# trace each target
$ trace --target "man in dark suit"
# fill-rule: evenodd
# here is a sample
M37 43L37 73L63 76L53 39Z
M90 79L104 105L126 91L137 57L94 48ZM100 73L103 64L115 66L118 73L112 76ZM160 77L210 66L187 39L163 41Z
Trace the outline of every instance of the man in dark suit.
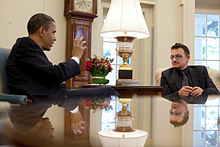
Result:
M210 78L207 71L206 67L202 66L188 66L188 62L190 58L190 52L187 46L184 45L179 43L177 43L171 47L171 54L170 58L172 62L173 67L162 72L161 82L161 86L164 88L163 97L167 99L172 101L176 101L178 99L182 99L186 101L188 103L200 104L204 104L207 100L207 96L211 94L216 95L220 94L219 93L219 92L214 84Z
M63 82L68 79L80 74L79 61L82 56L85 49L86 49L85 42L82 37L76 37L74 41L74 52L72 53L73 57L66 61L57 65L53 65L48 59L43 51L50 51L56 39L55 35L56 31L56 26L55 22L53 18L45 14L40 13L32 16L29 21L27 25L28 32L29 36L17 39L8 58L6 68L7 70L8 86L10 93L17 94L27 95L30 100L31 98L33 102L46 100L56 98L59 102L68 99L72 99L76 103L72 103L70 110L72 110L77 107L79 99L85 97L89 98L96 97L109 97L112 95L119 95L116 91L109 87L89 89L80 90L76 90L72 91L66 88Z

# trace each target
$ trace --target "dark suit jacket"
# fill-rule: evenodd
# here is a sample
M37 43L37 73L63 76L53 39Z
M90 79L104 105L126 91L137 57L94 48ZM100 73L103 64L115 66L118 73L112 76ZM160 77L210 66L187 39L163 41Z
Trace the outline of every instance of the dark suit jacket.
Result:
M22 94L26 95L31 99L35 101L38 100L55 98L58 100L63 100L73 98L76 100L77 105L79 98L84 97L105 97L113 95L119 95L117 92L109 87L79 90L75 91L71 91L61 84L64 81L76 75L80 74L80 70L79 66L75 61L71 59L65 62L61 63L57 65L53 65L47 58L43 51L38 45L35 41L28 37L18 39L13 47L11 52L8 58L6 67L7 71L8 85L9 91L14 94Z
M189 103L203 104L206 102L207 98L208 95L211 94L215 95L219 94L219 92L209 76L207 71L206 67L202 66L188 66L190 75L191 75L192 81L192 87L197 86L203 89L204 90L201 96L197 97L190 96L188 97L180 97L178 93L178 92L181 88L181 82L179 79L179 71L178 73L177 69L173 68L168 69L162 72L161 82L161 86L164 88L163 97L169 100L174 101L177 99L181 98L188 102Z
M43 95L44 96L49 94L55 92L61 88L60 85L62 82L76 75L80 74L80 69L77 63L73 60L69 60L58 65L54 65L49 61L41 48L32 39L28 37L18 39L13 47L11 52L8 58L6 67L7 71L8 85L10 92L18 94L25 94L29 96L35 96L35 95L39 96Z

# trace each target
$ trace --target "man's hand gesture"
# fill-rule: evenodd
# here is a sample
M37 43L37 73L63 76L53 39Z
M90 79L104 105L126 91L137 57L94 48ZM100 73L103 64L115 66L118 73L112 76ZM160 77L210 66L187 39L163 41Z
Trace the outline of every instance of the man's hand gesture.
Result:
M79 58L79 60L80 60L84 52L84 50L88 47L85 46L86 42L87 41L82 41L84 37L82 35L79 39L78 36L76 36L74 40L73 49L72 55Z
M72 131L75 135L80 134L82 134L82 132L85 128L85 123L83 119L82 118L81 112L79 111L75 112L77 113L71 113L70 115L71 123L71 127Z
M201 87L194 86L196 87L193 87L191 95L194 96L199 96L203 93L203 89L199 88Z
M195 86L196 87L184 86L178 91L179 96L182 97L191 96L189 95L194 96L196 97L199 96L203 93L203 89L200 89L202 88Z
M181 97L185 97L190 95L192 91L193 88L189 86L183 86L178 92L179 96Z

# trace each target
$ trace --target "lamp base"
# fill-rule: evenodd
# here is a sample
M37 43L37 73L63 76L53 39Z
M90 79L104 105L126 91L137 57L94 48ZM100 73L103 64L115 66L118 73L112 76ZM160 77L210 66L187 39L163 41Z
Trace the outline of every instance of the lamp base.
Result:
M113 131L120 132L133 132L134 130L132 128L132 121L133 117L131 112L127 111L127 109L125 105L127 105L127 103L131 100L129 99L120 99L119 102L123 103L123 108L121 109L125 109L116 113L116 129Z
M136 131L130 127L115 127L117 128L113 131L120 132L131 132Z
M132 70L119 70L119 79L132 79Z

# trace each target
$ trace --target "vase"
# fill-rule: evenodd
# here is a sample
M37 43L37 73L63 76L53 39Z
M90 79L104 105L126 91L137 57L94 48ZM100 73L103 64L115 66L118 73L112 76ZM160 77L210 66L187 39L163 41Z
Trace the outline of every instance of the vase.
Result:
M99 75L100 76L92 76L92 84L105 84L109 83L109 80L104 78L107 76L103 76Z

